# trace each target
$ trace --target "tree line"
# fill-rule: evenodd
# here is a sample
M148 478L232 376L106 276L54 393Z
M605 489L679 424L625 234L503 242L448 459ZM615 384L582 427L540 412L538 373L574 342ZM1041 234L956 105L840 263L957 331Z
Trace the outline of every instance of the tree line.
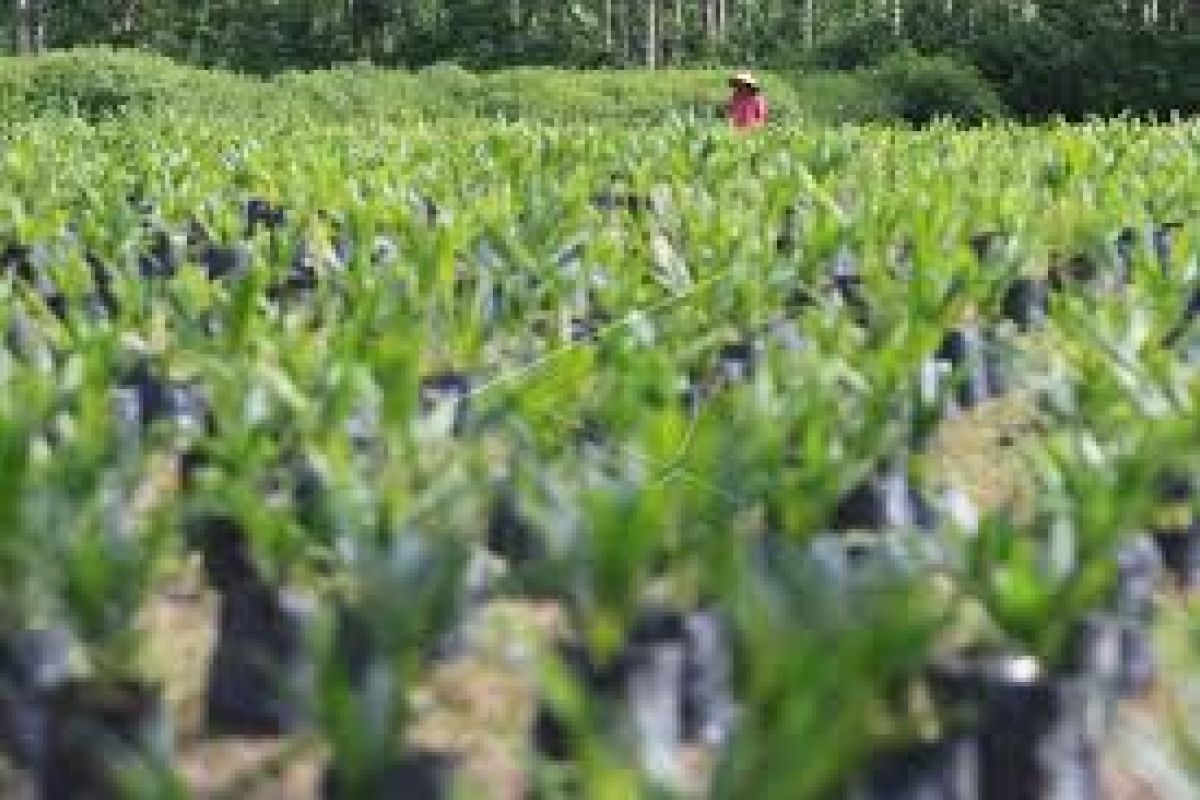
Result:
M478 69L528 64L592 67L642 66L651 68L733 60L767 66L801 62L847 36L919 40L931 26L950 29L964 42L984 25L1057 21L1061 24L1091 24L1165 34L1200 30L1200 0L759 0L5 0L2 24L11 52L27 53L88 43L148 48L198 63L255 72L326 67L338 63L366 61L381 65L410 67L450 60Z
M477 71L523 65L598 68L744 65L781 71L872 68L898 53L951 58L986 81L1015 113L1027 115L1109 113L1126 109L1156 111L1200 109L1200 0L0 0L0 35L9 52L23 53L98 44L153 50L192 64L263 75L365 62L387 67L413 68L449 61Z

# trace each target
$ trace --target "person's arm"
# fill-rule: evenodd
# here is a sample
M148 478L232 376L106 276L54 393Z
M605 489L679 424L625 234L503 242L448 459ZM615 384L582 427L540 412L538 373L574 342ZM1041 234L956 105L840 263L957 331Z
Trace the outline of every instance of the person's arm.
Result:
M765 124L768 119L768 106L766 98L764 95L759 95L756 110L756 115L758 122Z

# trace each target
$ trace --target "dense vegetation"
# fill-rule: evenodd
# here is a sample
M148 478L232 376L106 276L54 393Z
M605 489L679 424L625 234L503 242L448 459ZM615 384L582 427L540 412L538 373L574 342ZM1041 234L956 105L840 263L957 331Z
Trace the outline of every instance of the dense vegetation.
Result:
M72 0L7 0L0 8L0 39L16 53L102 44L155 51L197 65L265 75L354 63L415 69L447 61L474 71L520 66L686 68L738 63L787 74L872 68L888 57L917 54L952 59L966 75L977 71L1011 114L1024 118L1061 114L1078 119L1090 114L1195 112L1200 103L1200 12L1190 0L660 0L277 0ZM948 76L945 65L940 69L951 85L961 87L964 76ZM929 67L917 70L928 82Z
M1171 593L1200 579L1197 240L1199 125L1115 122L1074 127L899 130L781 124L748 139L686 113L636 126L587 112L584 122L429 117L449 94L452 113L495 95L508 75L475 76L445 67L415 74L359 70L256 81L95 54L13 61L0 80L9 105L0 157L0 526L0 745L48 798L187 796L163 688L146 660L149 634L138 620L194 554L221 602L198 736L316 737L327 798L442 797L455 760L427 752L413 734L424 714L414 689L472 648L479 621L499 601L549 602L563 613L557 637L511 655L541 700L513 754L534 796L637 797L705 789L719 798L883 798L956 779L956 800L1092 796L1117 700L1144 693L1156 680L1148 627ZM930 443L941 426L999 397L1026 408L1028 429L1010 443L1029 489L1026 499L982 508L931 464ZM573 87L586 106L631 107L621 77ZM678 72L664 77L687 105L712 74ZM554 103L569 86L561 73L529 71L522 80L555 82Z
M173 110L187 113L212 112L271 120L282 116L315 117L328 121L346 118L408 120L419 118L475 117L553 121L616 121L654 123L673 117L715 118L728 93L724 72L694 70L660 71L651 78L644 72L580 72L534 68L476 74L445 64L411 72L361 67L280 75L269 81L177 65L169 60L126 51L83 49L30 58L0 59L0 95L8 121L36 117L47 112L78 113L92 119L135 110ZM763 76L777 120L784 122L806 116L828 117L836 112L830 92L807 98L803 107L787 82L772 76ZM883 113L882 104L859 103L860 113Z
M136 109L214 110L246 116L313 115L332 120L342 118L409 120L416 118L478 117L551 122L621 122L638 125L685 118L711 121L720 118L728 95L726 72L714 70L670 70L580 71L545 68L522 68L474 74L451 65L437 65L410 72L361 66L324 71L286 73L267 80L180 66L164 58L100 48L57 52L38 57L0 59L0 95L9 121L51 112L80 114L92 120ZM770 100L772 122L785 125L802 120L828 123L882 121L926 123L938 116L952 116L969 123L1000 116L1003 106L981 80L947 59L899 57L886 60L878 69L851 74L821 73L787 77L764 73L762 81Z

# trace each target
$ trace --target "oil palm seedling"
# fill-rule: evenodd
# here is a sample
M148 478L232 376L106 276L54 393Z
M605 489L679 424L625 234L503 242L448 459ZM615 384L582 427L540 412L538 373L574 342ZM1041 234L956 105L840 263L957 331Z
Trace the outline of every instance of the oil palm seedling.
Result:
M349 567L355 579L327 627L325 645L319 645L318 690L315 699L318 723L332 749L332 760L322 780L322 798L382 798L401 792L424 798L452 797L453 763L448 756L416 749L404 737L415 717L412 696L422 667L443 638L459 623L466 558L461 544L452 537L414 531L389 532Z
M160 688L139 671L140 634L135 621L162 558L166 527L152 519L130 519L130 501L110 454L112 450L104 420L106 409L101 405L81 417L76 439L64 446L69 453L42 477L49 490L36 492L39 521L55 532L53 545L59 566L54 577L65 618L86 656L86 674L72 674L48 693L42 759L36 781L44 796L65 798L120 794L131 770L149 774L167 769L172 757L172 732Z
M321 738L330 756L320 791L330 798L449 794L458 760L414 746L422 679L471 647L462 630L490 604L548 604L564 619L528 676L541 707L532 729L534 792L550 797L555 776L576 796L663 796L703 783L718 797L986 798L1095 797L1095 762L1118 696L1140 693L1157 678L1148 627L1179 598L1164 590L1164 569L1181 585L1195 579L1196 294L1194 121L887 131L880 127L778 127L746 141L680 120L629 130L607 122L553 125L517 121L336 118L298 87L322 86L323 76L295 76L258 87L254 108L162 108L102 120L62 117L5 122L0 171L0 743L54 797L105 796L174 797L161 694L140 668L146 645L131 622L156 593L152 579L194 550L218 599L202 732ZM1036 422L1002 434L1029 491L998 499L990 421L1017 407ZM949 485L979 513L952 513L927 497ZM938 456L952 430L970 440L962 464ZM712 775L687 766L697 748L718 764Z

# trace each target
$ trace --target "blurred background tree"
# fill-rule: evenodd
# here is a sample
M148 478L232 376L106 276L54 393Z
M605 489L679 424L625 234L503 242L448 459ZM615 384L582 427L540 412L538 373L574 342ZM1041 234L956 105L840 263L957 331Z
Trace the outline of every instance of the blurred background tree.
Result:
M8 52L21 53L96 44L148 49L195 64L263 75L364 61L386 67L414 68L449 61L480 70L531 64L574 68L739 65L792 72L870 70L893 55L946 56L978 72L1013 114L1034 117L1057 113L1077 118L1090 113L1194 111L1200 104L1200 3L1195 0L165 0L6 0L0 12L0 38Z

